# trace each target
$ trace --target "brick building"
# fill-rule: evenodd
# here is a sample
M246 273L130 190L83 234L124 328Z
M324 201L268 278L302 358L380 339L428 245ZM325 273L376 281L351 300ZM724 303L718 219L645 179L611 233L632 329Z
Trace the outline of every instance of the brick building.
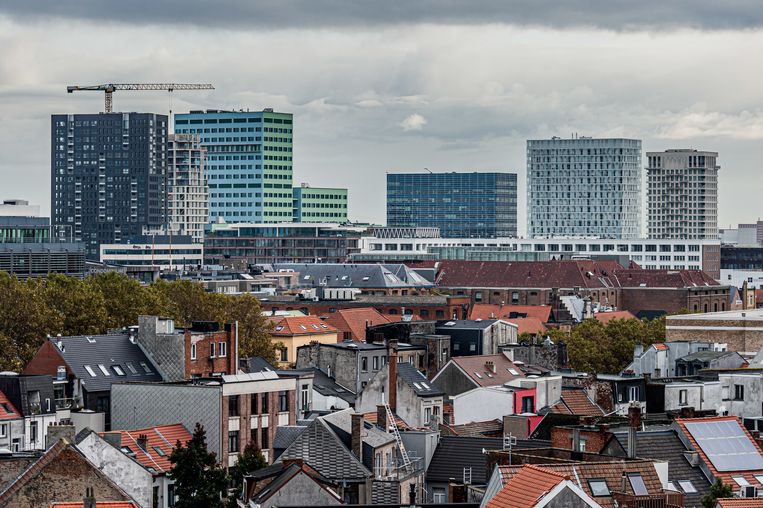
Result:
M755 353L763 347L763 309L752 309L741 311L711 312L707 313L668 316L666 323L666 341L702 341L726 344L727 349L731 351Z

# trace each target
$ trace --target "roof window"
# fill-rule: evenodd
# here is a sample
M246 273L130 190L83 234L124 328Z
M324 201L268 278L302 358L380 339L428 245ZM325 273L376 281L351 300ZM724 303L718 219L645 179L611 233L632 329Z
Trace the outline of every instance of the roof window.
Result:
M629 481L634 492L635 496L647 496L648 492L642 477L640 473L630 473L628 475Z
M132 362L126 362L125 364L129 371L134 375L138 375L138 373L135 367Z
M90 365L84 365L84 367L88 374L92 377L96 377L96 373L95 372Z
M611 496L609 488L605 479L590 479L588 482L592 495L596 497Z
M98 367L100 370L104 375L105 376L110 376L110 374L107 369L103 364L99 364Z
M125 376L125 373L121 366L117 365L112 365L112 370L119 376Z
M678 483L684 493L690 494L697 493L696 489L693 485L691 481L687 480L679 480Z
M147 374L151 374L152 372L151 370L145 362L140 362L140 364L143 369Z

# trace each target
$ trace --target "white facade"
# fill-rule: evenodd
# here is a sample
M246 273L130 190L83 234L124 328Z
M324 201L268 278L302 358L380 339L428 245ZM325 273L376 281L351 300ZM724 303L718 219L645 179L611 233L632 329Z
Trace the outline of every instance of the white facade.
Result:
M703 382L685 381L686 382L678 381L665 385L664 398L664 411L679 411L684 407L692 407L696 410L717 410L721 405L721 385L719 381L707 381Z
M188 235L192 237L194 243L203 243L204 237L204 228L208 221L208 190L205 171L205 160L206 150L200 145L199 137L191 134L175 134L168 137L168 183L167 214L168 225L171 235Z
M763 373L759 370L753 370L749 372L744 371L719 373L719 379L721 387L721 401L718 411L726 411L730 415L746 418L759 417L763 416Z
M456 425L500 419L504 416L514 414L514 390L500 386L494 387L479 387L457 395L452 398L453 408L453 423Z
M720 248L720 240L658 240L641 238L628 240L618 240L584 237L563 237L539 239L496 238L492 239L420 238L392 238L362 237L360 241L360 254L371 254L419 255L427 253L431 247L497 247L504 248L520 253L535 253L548 259L557 258L571 259L577 257L608 255L618 255L626 257L646 269L667 269L674 270L687 269L698 270L703 269L704 251L706 247Z
M559 401L561 397L562 383L562 376L557 375L555 376L531 377L513 379L504 386L510 385L517 388L524 389L535 389L535 398L536 408L543 408L551 405Z
M673 150L661 152L647 152L648 195L648 237L655 238L718 239L718 171L720 167L716 164L718 153L685 149Z
M763 270L747 270L721 269L721 275L720 282L723 284L733 285L734 287L741 288L746 281L749 289L763 289Z
M633 139L595 139L588 137L565 139L556 137L546 140L527 140L527 151L528 237L549 237L563 235L598 236L604 238L639 238L641 231L642 186L641 141Z
M0 205L0 216L23 217L40 217L40 209L39 205L31 205L27 202L29 201L13 199L11 200L4 200Z
M102 263L132 267L157 267L161 270L171 270L181 268L185 266L198 266L203 265L203 245L198 243L163 243L159 244L147 243L119 244L100 244L100 259Z

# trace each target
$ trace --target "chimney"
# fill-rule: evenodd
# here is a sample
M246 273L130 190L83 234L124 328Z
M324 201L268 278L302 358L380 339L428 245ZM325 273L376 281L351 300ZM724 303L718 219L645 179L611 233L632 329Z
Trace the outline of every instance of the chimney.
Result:
M695 408L691 406L685 406L687 407L682 407L680 411L680 417L683 418L694 418L695 416Z
M86 491L83 500L83 508L96 508L96 500L94 496L94 491L92 487L86 487Z
M628 415L629 423L627 445L627 458L636 458L637 438L637 432L641 425L641 406L637 403L628 407Z
M640 357L643 353L644 349L642 344L640 343L639 343L634 346L634 358L636 358Z
M70 443L74 443L75 433L75 426L70 424L58 423L52 422L54 423L49 424L46 439L46 448L49 448L60 440L65 439Z
M362 436L361 434L363 426L363 413L356 413L351 415L351 442L352 452L358 459L362 461Z
M394 339L390 339L388 342L388 354L389 358L388 365L388 378L389 382L388 391L388 405L394 414L396 411L396 388L397 372L398 350L398 341Z
M137 444L143 451L147 451L148 441L147 435L145 434L140 434L137 440Z
M574 429L573 427L572 446L572 451L576 452L580 451L580 429L579 427L575 427Z
M386 409L384 405L377 405L377 426L386 432L388 431L389 427L389 422L387 422L387 414Z
M493 374L497 373L496 372L496 366L494 362L492 361L486 361L485 363L485 367L487 371Z
M121 432L115 431L110 432L105 432L102 437L107 442L118 449L122 448L121 447Z

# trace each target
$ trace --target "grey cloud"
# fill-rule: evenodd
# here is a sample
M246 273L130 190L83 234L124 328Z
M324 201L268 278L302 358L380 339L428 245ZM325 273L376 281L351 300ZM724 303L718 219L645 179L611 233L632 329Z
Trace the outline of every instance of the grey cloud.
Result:
M0 11L14 17L36 20L48 18L64 18L146 25L195 25L199 27L242 30L257 29L362 27L427 23L451 25L467 25L491 23L559 28L588 27L616 30L658 29L684 27L708 30L727 29L756 29L763 26L763 10L757 0L568 0L415 0L251 0L142 0L115 2L99 0L85 0L62 2L58 0L6 0L0 7Z

